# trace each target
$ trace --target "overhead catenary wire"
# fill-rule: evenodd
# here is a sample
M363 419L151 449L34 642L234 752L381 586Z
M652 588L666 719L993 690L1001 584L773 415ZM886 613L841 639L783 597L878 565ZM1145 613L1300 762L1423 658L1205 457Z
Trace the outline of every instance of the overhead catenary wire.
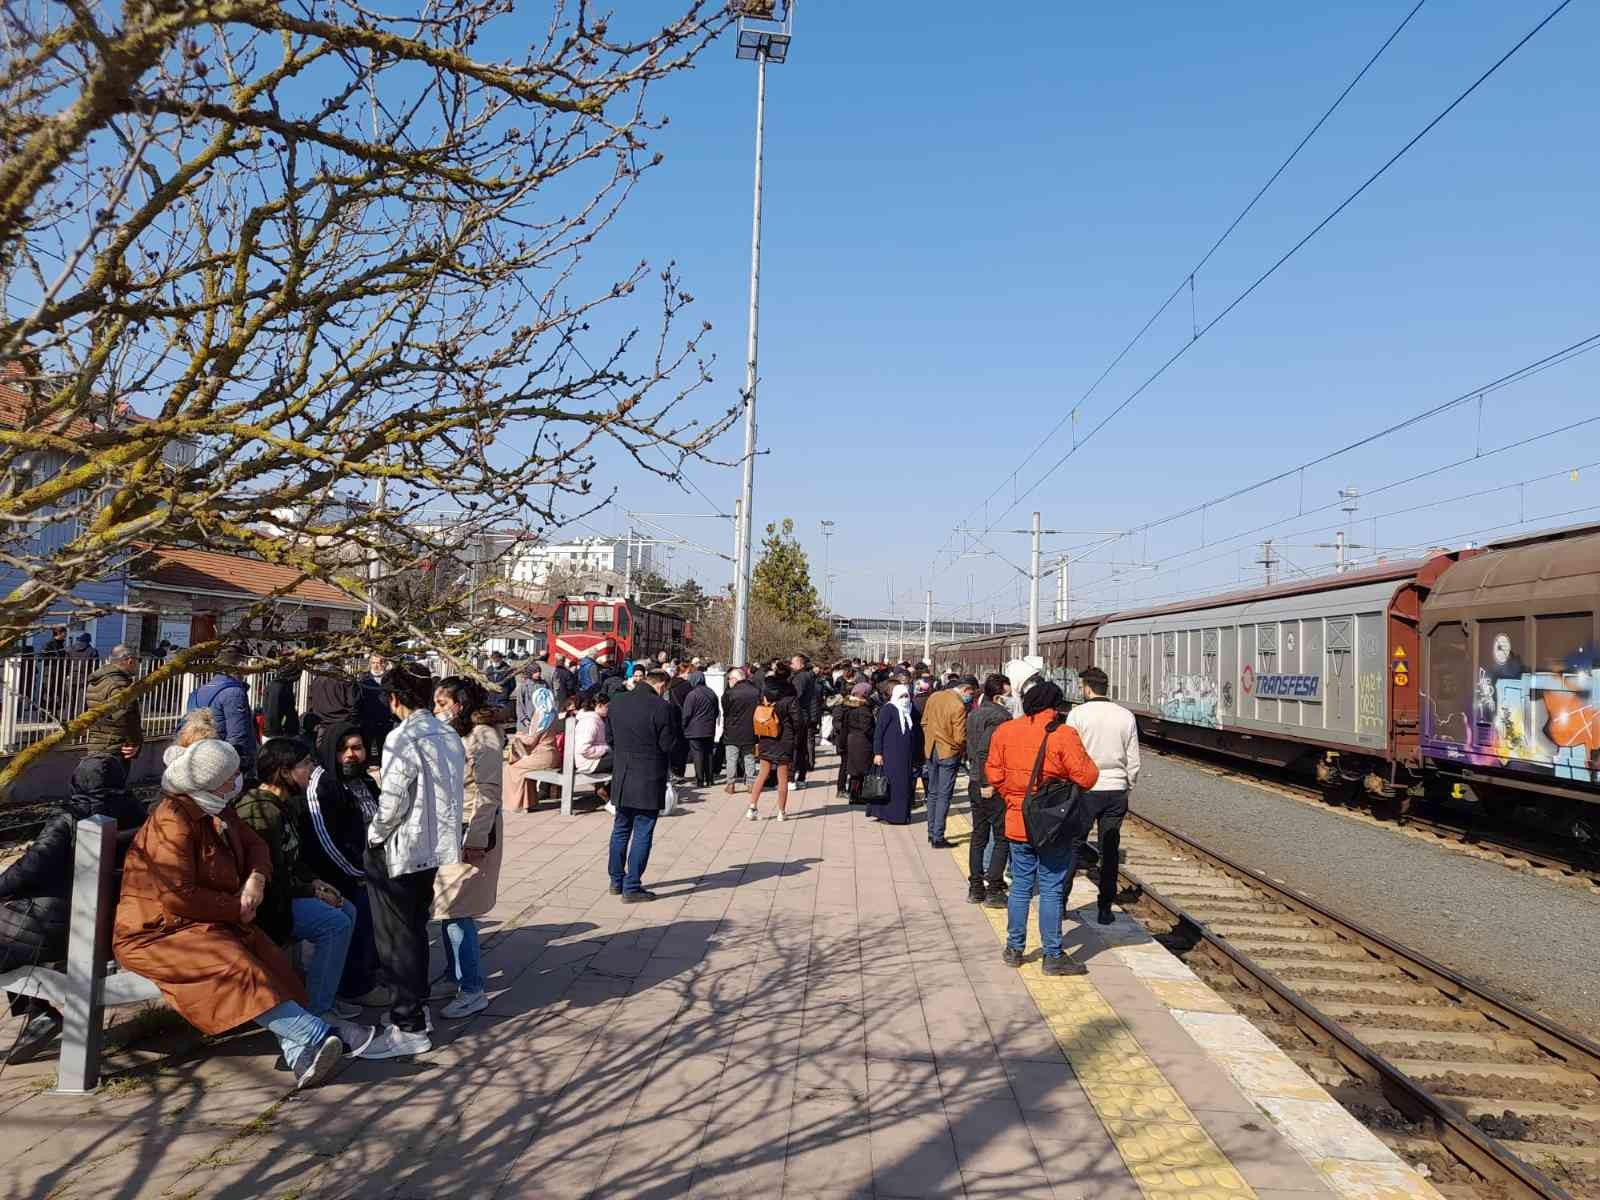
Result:
M994 519L997 524L1042 486L1084 446L1152 386L1195 345L1222 322L1375 183L1571 4L1573 0L1562 0L1556 6L1453 99L1363 181L1200 328L1194 336L1169 356L1148 376L1094 425L1022 492L1014 495L1011 503Z
M1187 270L1167 297L1113 358L1068 411L1028 453L1020 464L962 521L963 525L996 498L1069 421L1074 420L1078 410L1098 389L1101 384L1135 347L1186 288L1191 297L1192 335L1197 338L1200 334L1193 310L1195 276L1199 273L1316 135L1422 8L1427 0L1418 0L1334 99L1196 263Z

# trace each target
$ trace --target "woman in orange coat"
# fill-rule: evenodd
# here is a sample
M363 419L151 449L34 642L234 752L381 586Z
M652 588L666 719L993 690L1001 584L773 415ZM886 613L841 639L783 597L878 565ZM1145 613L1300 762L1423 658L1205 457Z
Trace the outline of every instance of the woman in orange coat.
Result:
M154 982L177 1012L203 1033L217 1034L252 1021L277 1035L298 1090L324 1081L347 1048L359 1052L373 1036L370 1027L325 1021L305 1010L306 992L283 951L253 921L271 874L271 854L265 842L232 811L241 783L238 752L226 742L210 738L173 752L162 779L163 796L128 849L112 941L115 957L122 966Z
M1036 885L1039 895L1038 926L1044 950L1043 970L1050 975L1079 975L1087 969L1069 959L1063 951L1061 932L1065 890L1075 865L1076 837L1065 837L1042 850L1029 845L1022 808L1041 745L1045 748L1039 785L1054 780L1068 780L1087 792L1097 782L1100 771L1086 752L1075 729L1063 723L1052 731L1048 729L1063 701L1061 688L1038 674L1024 683L1021 693L1024 716L1002 723L992 735L985 767L986 780L1005 798L1005 834L1010 846L1011 887L1008 899L1008 935L1002 960L1013 967L1023 965L1028 911Z

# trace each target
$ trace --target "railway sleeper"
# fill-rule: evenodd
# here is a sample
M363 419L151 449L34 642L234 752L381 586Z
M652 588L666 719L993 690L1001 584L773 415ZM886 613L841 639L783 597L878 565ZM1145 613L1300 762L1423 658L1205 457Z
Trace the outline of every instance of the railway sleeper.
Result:
M1597 1079L1587 1072L1545 1064L1495 1063L1454 1060L1437 1060L1392 1058L1395 1068L1416 1079L1432 1082L1447 1081L1451 1075L1473 1079L1503 1079L1587 1091L1592 1095L1597 1095ZM1508 1099L1502 1102L1505 1107L1516 1107L1517 1101Z
M1523 1061L1539 1064L1548 1057L1533 1041L1512 1034L1457 1031L1440 1031L1403 1027L1399 1028L1347 1023L1344 1027L1354 1036L1375 1049L1388 1054L1386 1047L1412 1045L1433 1045L1456 1046L1497 1053L1530 1056Z
M1274 973L1288 979L1327 979L1372 980L1404 978L1404 973L1395 965L1366 957L1354 958L1316 955L1314 946L1307 945L1292 948L1284 952L1266 951L1250 951L1250 955Z
M1590 1104L1565 1103L1558 1101L1532 1101L1513 1098L1478 1096L1445 1095L1440 1097L1443 1102L1473 1121L1502 1117L1507 1112L1526 1118L1535 1117L1547 1117L1589 1122L1600 1125L1600 1103Z
M1268 962L1285 958L1302 958L1359 964L1379 962L1362 948L1340 940L1334 934L1319 938L1315 930L1303 930L1277 937L1269 937L1253 934L1223 935L1230 944L1247 955Z
M1429 1026L1445 1026L1458 1029L1470 1029L1492 1027L1486 1016L1479 1011L1453 1005L1431 1005L1419 1004L1397 1005L1336 1001L1318 1002L1318 1008L1325 1015L1348 1025L1357 1022L1375 1030L1392 1028L1382 1022L1394 1021L1400 1023L1393 1028L1418 1028L1410 1022L1423 1022Z

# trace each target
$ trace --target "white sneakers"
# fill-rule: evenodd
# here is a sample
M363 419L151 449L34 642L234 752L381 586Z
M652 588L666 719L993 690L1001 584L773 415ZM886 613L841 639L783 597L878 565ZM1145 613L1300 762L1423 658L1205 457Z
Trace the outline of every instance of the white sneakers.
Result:
M754 821L758 820L758 815L757 810L753 807L748 807L746 813L746 819L750 821Z
M773 820L781 823L786 820L786 815L780 808L774 815Z
M460 992L453 1001L444 1007L441 1014L448 1019L461 1019L483 1011L488 1007L489 1002L485 992Z
M368 1060L382 1060L414 1056L431 1050L431 1039L426 1031L407 1032L391 1025L384 1028L356 1057Z
M617 811L616 806L612 801L608 800L604 806L604 810L611 815L615 815Z

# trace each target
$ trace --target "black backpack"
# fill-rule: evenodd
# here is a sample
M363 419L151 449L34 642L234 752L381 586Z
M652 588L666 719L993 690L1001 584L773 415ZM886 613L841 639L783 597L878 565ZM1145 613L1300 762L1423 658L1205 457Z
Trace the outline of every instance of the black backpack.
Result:
M1041 790L1039 783L1049 738L1064 722L1064 717L1059 715L1048 724L1035 761L1022 805L1023 819L1029 845L1037 851L1073 846L1087 832L1086 809L1079 786L1067 780L1050 780Z

